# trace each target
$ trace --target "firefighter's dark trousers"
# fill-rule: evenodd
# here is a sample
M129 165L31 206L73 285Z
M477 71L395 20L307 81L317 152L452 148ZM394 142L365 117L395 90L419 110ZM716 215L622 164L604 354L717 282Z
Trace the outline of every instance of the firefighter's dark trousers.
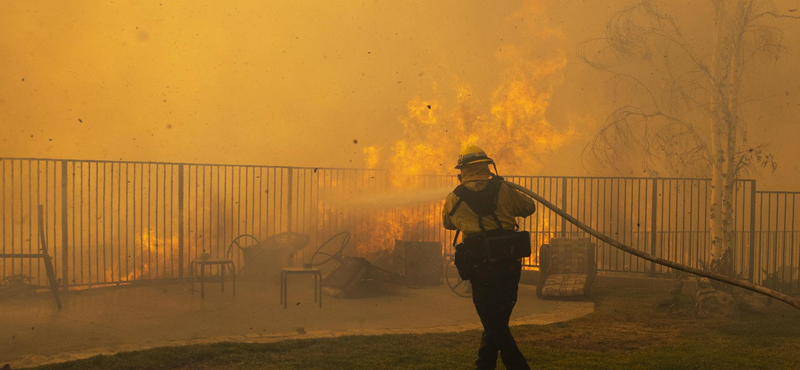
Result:
M484 328L475 369L496 369L498 351L507 370L530 369L525 358L518 348L508 326L510 317L517 299L518 288L521 272L521 263L515 259L491 263L485 263L477 266L471 281L473 290L473 301Z

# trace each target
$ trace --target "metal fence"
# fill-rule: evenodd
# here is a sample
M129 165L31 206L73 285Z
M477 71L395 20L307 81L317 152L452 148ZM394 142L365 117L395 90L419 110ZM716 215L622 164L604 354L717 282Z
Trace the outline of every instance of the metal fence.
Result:
M705 179L657 178L575 177L509 177L509 179L535 191L593 228L618 240L650 254L695 267L710 258L711 241L709 229L709 205L710 183ZM736 239L733 247L736 273L747 278L751 269L747 233L753 227L750 203L756 183L751 180L742 180L737 183L734 200ZM669 269L620 251L591 237L598 246L596 259L599 270L656 274L668 273ZM545 243L549 238L555 236L590 237L549 210L542 210L524 222L523 227L535 234L534 247Z
M750 257L754 267L752 273L754 279L764 285L781 291L795 293L800 292L800 244L800 228L797 224L800 220L797 207L800 196L800 192L780 192L758 191L754 199L755 220L754 245Z
M68 286L87 286L155 279L181 278L188 275L188 263L204 251L220 257L226 255L232 238L247 233L262 239L287 230L311 235L309 246L296 255L296 264L308 260L318 244L340 231L350 231L353 239L346 253L362 255L393 247L395 239L442 242L448 254L453 233L441 228L441 198L458 183L455 176L416 176L402 179L402 189L429 195L411 205L391 200L397 179L379 170L175 163L0 158L1 254L35 253L40 248L34 214L38 204L44 205L46 230L57 274ZM506 178L532 189L597 230L651 254L693 266L708 260L711 246L708 223L710 184L706 179L512 176ZM800 235L795 242L795 193L757 192L755 180L741 180L736 186L734 259L737 275L790 292L799 292L798 277ZM540 209L534 216L520 220L520 227L532 232L535 251L554 236L583 236L575 227L548 210ZM597 263L600 270L662 275L670 271L598 242ZM32 277L34 284L45 285L44 269L38 260L0 259L0 276L20 274ZM537 266L537 253L526 264ZM232 250L232 258L240 259L237 248ZM365 197L374 200L365 204Z

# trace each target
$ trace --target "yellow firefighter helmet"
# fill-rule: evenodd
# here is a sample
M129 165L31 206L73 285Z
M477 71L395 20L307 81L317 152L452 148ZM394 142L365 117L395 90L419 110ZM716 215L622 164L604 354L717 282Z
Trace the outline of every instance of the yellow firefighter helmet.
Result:
M473 144L465 145L459 156L457 166L454 168L459 169L466 165L470 164L481 163L494 164L493 160L487 156L485 152L479 147Z

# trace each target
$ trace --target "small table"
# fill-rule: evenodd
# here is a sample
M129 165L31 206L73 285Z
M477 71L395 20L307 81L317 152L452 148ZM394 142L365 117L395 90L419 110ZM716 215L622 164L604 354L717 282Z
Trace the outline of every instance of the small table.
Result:
M194 265L200 265L200 286L201 298L204 298L204 290L205 266L215 265L219 265L220 267L221 282L222 292L224 292L224 284L225 270L228 265L232 271L233 295L235 296L236 281L235 266L233 260L227 259L217 259L211 258L206 260L200 259L195 259L190 262L190 277L192 294L195 292L194 287Z
M280 295L281 302L287 309L288 291L288 276L292 274L310 274L314 276L314 303L319 302L319 307L322 308L322 294L321 283L322 279L321 270L313 267L309 268L301 267L288 267L282 268L281 275L281 284Z

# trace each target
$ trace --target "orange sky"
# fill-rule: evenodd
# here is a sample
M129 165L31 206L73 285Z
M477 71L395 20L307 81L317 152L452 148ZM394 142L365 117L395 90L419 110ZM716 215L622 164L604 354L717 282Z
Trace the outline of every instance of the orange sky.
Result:
M587 37L599 37L611 13L630 1L541 1L475 2L466 7L463 1L224 1L21 1L0 3L0 124L3 130L1 156L142 160L362 167L364 146L390 147L404 136L402 118L407 116L407 103L415 98L453 100L458 88L466 85L487 105L513 62L512 51L536 61L563 55L568 63L544 82L552 91L545 117L556 130L576 129L576 134L555 153L536 153L540 174L584 174L577 161L584 144L616 104L604 84L609 77L575 59L575 46ZM782 22L790 53L756 74L750 91L759 98L746 111L751 120L751 140L770 143L779 165L777 173L763 173L762 187L798 190L796 160L799 154L800 78L797 72L800 44L800 22ZM690 1L675 0L677 8L692 9ZM792 1L777 1L778 8L790 6Z

